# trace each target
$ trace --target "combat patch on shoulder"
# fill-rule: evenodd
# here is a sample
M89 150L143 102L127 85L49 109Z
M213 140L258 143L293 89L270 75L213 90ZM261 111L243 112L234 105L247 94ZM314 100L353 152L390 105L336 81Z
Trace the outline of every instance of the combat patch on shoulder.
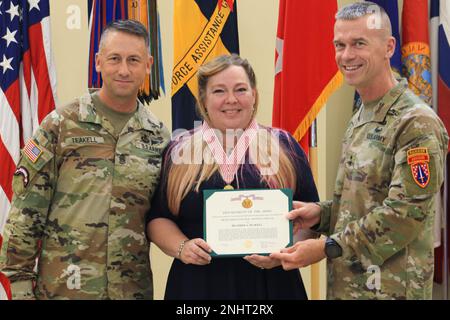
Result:
M431 178L428 164L430 160L428 152L428 148L419 147L417 148L409 149L407 152L407 161L411 168L411 172L414 180L419 187L424 188L429 184Z
M31 139L29 139L23 150L23 154L33 163L37 163L36 162L42 154L43 152L41 148Z
M23 184L24 188L26 188L29 182L29 173L27 169L25 167L21 166L19 167L18 167L14 173L14 176L23 176Z

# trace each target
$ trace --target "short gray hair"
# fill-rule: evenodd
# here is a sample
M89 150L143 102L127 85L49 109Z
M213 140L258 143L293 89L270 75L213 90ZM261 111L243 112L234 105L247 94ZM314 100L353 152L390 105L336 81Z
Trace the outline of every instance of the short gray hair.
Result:
M372 14L378 10L385 13L384 9L378 5L374 3L369 1L363 2L358 2L347 5L338 10L335 16L335 20L353 20L364 16L370 14Z
M373 2L367 1L362 2L358 2L347 5L338 10L335 16L335 20L354 20L367 15L376 14L376 13L380 14L380 20L390 35L392 35L392 28L391 24L390 19L384 8Z

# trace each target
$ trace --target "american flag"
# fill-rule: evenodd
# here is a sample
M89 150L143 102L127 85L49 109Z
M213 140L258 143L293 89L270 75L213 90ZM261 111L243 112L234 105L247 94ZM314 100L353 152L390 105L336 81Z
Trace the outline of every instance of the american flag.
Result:
M31 138L27 143L23 149L23 153L30 159L34 164L42 153L42 151Z
M49 0L0 0L0 140L0 233L2 232L10 206L12 195L11 183L13 174L20 157L20 150L46 115L55 108L56 92L56 76L50 48L50 31Z

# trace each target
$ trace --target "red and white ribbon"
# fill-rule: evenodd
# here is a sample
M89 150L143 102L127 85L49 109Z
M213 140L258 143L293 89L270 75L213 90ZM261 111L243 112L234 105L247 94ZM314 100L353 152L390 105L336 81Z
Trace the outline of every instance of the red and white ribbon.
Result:
M210 150L216 162L219 166L220 173L227 186L231 184L244 156L252 141L256 137L259 127L254 119L241 135L229 156L225 152L226 143L219 138L216 133L216 129L211 128L206 121L203 122L202 131L203 138Z

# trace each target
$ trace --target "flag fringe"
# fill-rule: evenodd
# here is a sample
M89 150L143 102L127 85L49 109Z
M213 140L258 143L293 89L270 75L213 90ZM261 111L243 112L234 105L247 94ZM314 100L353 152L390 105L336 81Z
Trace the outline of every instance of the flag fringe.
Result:
M343 82L343 74L338 70L331 80L330 80L314 103L310 110L303 119L302 121L294 132L293 137L299 142L308 130L314 120L333 92L341 86Z

